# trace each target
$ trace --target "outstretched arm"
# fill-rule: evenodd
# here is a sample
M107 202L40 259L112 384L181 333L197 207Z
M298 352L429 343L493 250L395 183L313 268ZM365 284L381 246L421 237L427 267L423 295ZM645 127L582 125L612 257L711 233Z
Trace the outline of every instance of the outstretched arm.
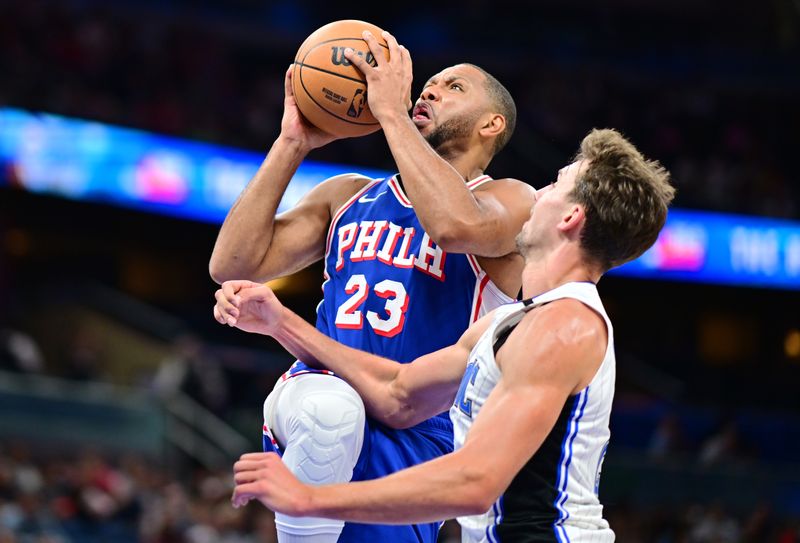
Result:
M403 524L413 522L428 522L456 516L485 513L539 448L552 429L568 398L586 387L602 361L607 340L605 324L597 314L574 300L554 302L540 309L537 315L527 314L497 355L503 375L477 416L463 447L456 452L377 480L354 483L312 487L299 483L274 454L258 453L244 455L234 466L236 487L232 499L236 507L256 498L271 509L291 515L327 517L359 522Z
M448 409L452 404L465 368L470 351L488 324L489 315L472 325L456 344L419 358L409 364L403 364L343 345L324 335L300 317L281 305L269 287L247 281L228 281L216 293L215 317L218 322L234 326L249 332L273 336L289 352L310 366L328 368L350 383L360 394L370 416L392 427L399 428L409 427Z

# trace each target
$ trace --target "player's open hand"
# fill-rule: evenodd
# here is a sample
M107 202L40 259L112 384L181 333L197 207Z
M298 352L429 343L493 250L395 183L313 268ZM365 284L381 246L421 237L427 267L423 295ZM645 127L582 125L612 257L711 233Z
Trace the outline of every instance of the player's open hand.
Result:
M323 146L339 138L321 130L313 125L303 117L297 105L292 88L292 75L293 69L291 65L284 76L285 90L284 111L281 123L281 137L297 143L304 147L307 151Z
M345 57L359 70L363 73L367 81L367 90L369 107L373 115L380 121L387 115L396 114L406 114L411 107L411 87L413 79L412 63L409 51L403 46L398 44L397 39L388 32L384 31L382 35L386 42L389 50L389 60L387 60L381 46L373 34L368 31L364 31L363 38L368 45L375 61L375 66L370 65L364 57L358 55L351 47L345 50Z
M241 456L239 461L234 464L234 477L235 487L231 500L234 507L240 507L255 499L271 510L293 516L305 516L309 514L313 489L299 481L288 469L276 453L248 453Z
M245 280L233 280L224 282L215 294L216 303L213 310L215 319L222 324L226 324L248 332L271 335L277 330L280 325L282 314L284 308L271 289L266 285Z

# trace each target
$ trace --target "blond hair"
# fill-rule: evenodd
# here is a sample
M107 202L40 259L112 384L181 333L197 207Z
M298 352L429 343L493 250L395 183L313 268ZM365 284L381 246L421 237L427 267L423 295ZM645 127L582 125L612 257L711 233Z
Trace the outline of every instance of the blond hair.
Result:
M593 129L582 141L576 160L586 160L589 166L578 178L570 197L585 208L586 220L580 239L581 245L587 256L601 265L604 271L638 257L654 244L666 220L668 207L674 197L675 189L670 183L670 175L659 162L647 159L626 139L614 129Z

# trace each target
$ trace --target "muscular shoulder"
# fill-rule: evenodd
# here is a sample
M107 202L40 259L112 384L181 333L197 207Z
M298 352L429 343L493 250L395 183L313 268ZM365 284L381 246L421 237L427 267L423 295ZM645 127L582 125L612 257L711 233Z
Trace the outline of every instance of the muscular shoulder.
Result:
M373 179L357 173L346 173L329 178L318 185L315 190L320 198L328 202L330 206L331 212L333 212L344 204L354 195L365 187L369 183L373 181Z
M605 321L597 312L577 299L571 298L562 298L546 304L528 312L522 322L532 332L537 334L544 333L551 337L557 342L561 344L601 343L605 344L607 336Z
M502 197L515 198L522 201L521 203L532 204L536 190L530 185L520 180L512 178L503 178L501 179L495 179L490 182L483 184L475 189L475 194L487 193Z
M588 385L604 357L608 339L608 334L604 319L595 311L576 299L566 298L554 301L528 312L506 342L502 359L498 358L498 362L504 371L531 373L556 378L560 375L578 390ZM524 353L524 356L508 356L513 353Z
M477 198L490 201L507 209L520 225L528 218L530 211L535 199L535 189L531 186L519 180L510 178L495 179L478 187L473 191Z

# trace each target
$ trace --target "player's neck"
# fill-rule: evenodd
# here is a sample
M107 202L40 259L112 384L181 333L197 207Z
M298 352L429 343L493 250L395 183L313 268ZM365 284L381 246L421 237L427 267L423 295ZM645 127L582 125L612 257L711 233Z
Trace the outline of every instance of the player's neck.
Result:
M460 156L446 159L449 164L461 175L462 179L466 182L476 178L484 174L484 168L477 164L474 158L463 155Z
M482 151L476 146L466 149L455 146L441 146L436 152L455 169L466 182L476 178L484 174L484 171L489 161L482 156Z
M526 255L524 267L522 273L522 294L525 299L541 294L569 282L591 282L596 283L601 277L587 266L581 255L568 246L563 246L544 254L534 254Z

